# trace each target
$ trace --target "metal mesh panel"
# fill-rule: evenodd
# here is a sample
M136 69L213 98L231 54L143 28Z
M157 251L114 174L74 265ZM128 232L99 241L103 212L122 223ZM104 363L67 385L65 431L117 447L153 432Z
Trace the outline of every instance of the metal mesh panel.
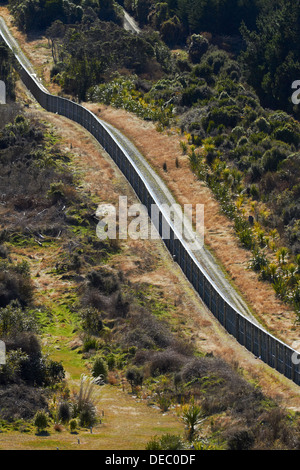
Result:
M179 259L179 240L175 238L174 239L174 254L176 258L176 261L180 260Z
M269 344L268 357L267 359L268 363L271 367L275 367L276 361L276 343L271 337L269 340Z
M300 385L300 364L294 364L293 367L294 368L293 379L296 384Z
M246 321L245 324L245 345L247 349L251 351L252 349L252 333L251 335L252 324L248 321Z
M204 297L203 299L205 303L209 308L210 306L210 285L208 281L204 278Z
M284 349L284 358L285 368L284 375L290 379L292 379L292 369L293 365L292 360L292 353L291 349L285 346Z
M193 286L197 291L198 285L198 277L199 269L193 261L192 278L192 282Z
M192 263L191 258L186 254L188 253L185 253L186 259L186 275L189 281L193 280L192 279Z
M261 338L260 343L260 356L261 358L264 362L268 363L268 336L265 332L261 332L260 337Z
M224 321L225 305L224 299L220 298L218 304L218 308L217 317L219 321L222 325L224 325Z
M260 354L260 343L259 338L260 340L259 333L260 333L257 327L254 326L252 329L253 339L252 352L258 357Z
M233 335L237 334L236 333L236 313L231 307L227 307L226 312L226 328L229 333Z
M242 317L239 318L238 336L238 341L241 343L239 344L245 345L245 319Z
M217 293L213 290L212 289L211 296L211 301L210 308L215 317L217 313L217 297L218 297Z
M201 298L204 299L204 278L203 274L199 269L198 278L198 292Z
M284 373L284 360L285 352L283 344L277 343L276 354L276 368L279 372Z

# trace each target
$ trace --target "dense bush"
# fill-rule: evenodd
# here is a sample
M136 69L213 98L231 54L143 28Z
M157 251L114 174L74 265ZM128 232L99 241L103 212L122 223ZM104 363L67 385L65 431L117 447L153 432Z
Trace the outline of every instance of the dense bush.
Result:
M158 61L163 64L164 60L160 55L161 47L157 39L146 34L140 35L133 35L111 22L95 21L92 26L83 24L66 27L63 37L56 38L56 43L59 43L59 56L55 55L55 60L59 63L56 66L58 73L57 79L66 93L76 96L81 100L85 99L88 90L93 86L100 84L104 78L119 70L126 68L133 74L151 73L152 67L160 69Z
M98 378L96 377L101 377L103 381L106 381L108 372L108 367L106 361L101 357L96 357L94 360L93 366L92 369L92 373L93 377Z
M116 7L115 2L108 0L92 3L92 2L53 0L38 0L34 2L27 2L23 0L9 0L9 7L16 20L18 27L22 30L28 33L34 30L42 30L56 20L60 20L72 24L82 20L86 20L92 15L104 21L112 21L120 24L122 19L120 12Z
M257 27L248 29L244 26L242 29L243 36L246 43L246 49L242 54L242 59L245 64L245 68L247 72L247 80L257 91L265 106L273 108L279 108L299 115L298 107L294 107L291 101L292 92L291 89L292 84L300 72L299 53L299 43L296 39L299 33L299 3L292 1L275 0L277 1L266 1L266 7L262 9L257 21Z
M31 301L33 293L33 288L30 276L30 274L22 269L24 267L20 264L16 265L4 262L1 263L0 282L0 309L8 306L13 301L17 301L23 307L27 306ZM17 312L9 321L11 327L12 329L17 316L20 317ZM5 335L6 322L2 320L3 332ZM1 316L2 318L6 317L6 310L4 310Z
M40 433L44 431L47 428L48 424L48 417L47 413L42 410L38 410L34 418L34 425L36 426L38 433Z
M164 450L182 450L186 448L183 438L181 436L168 434L165 434L160 437L155 437L150 440L147 444L145 449L149 451L150 450L157 450L155 451Z
M59 403L57 415L58 420L63 423L67 423L70 421L72 414L70 403L66 401L63 401Z
M38 410L43 409L47 409L48 405L47 404L48 397L44 389L30 386L23 384L9 384L4 387L0 387L0 419L10 422L16 421L21 419L24 420L29 420L33 418Z
M186 357L182 355L176 351L168 347L166 350L159 352L155 353L151 356L150 365L149 369L152 376L163 375L169 372L175 372L179 370L186 361Z

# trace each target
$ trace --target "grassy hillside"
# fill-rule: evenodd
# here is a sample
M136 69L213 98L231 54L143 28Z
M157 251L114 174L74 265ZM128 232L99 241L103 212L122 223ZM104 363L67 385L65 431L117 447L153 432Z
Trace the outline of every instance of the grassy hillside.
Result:
M97 239L95 211L98 203L129 189L119 179L111 192L109 184L117 179L116 173L105 160L88 152L90 168L77 154L74 131L62 140L49 124L49 117L17 105L9 107L9 122L3 122L0 133L1 187L5 188L1 208L1 221L0 337L8 344L8 364L1 369L0 413L7 446L75 446L68 426L74 417L86 447L115 445L117 435L119 448L182 448L193 444L196 449L230 448L235 449L295 449L299 447L298 414L286 410L262 391L255 380L250 381L244 369L194 342L195 325L187 325L188 308L179 286L175 296L157 268L166 262L151 245L129 245L115 241L104 243ZM126 109L156 123L158 130L176 128L182 135L181 150L188 155L191 169L214 193L224 213L234 221L240 242L253 252L253 268L273 284L286 287L277 294L297 307L299 273L297 235L290 237L283 217L289 217L290 230L297 230L297 182L298 122L284 113L264 110L252 89L245 82L239 65L226 53L200 38L200 58L195 60L195 50L171 52L156 34L150 31L132 43L143 55L132 65L132 49L123 50L124 59L119 70L118 40L125 43L129 37L116 25L104 23L101 17L95 19L90 10L88 21L68 27L63 25L48 34L55 60L52 77L65 93ZM113 410L118 399L125 402L135 416L138 408L143 430L138 437L134 432L134 416L124 442L118 432L123 411ZM80 402L78 392L85 384L79 381L83 372L91 377L101 374L103 385L96 385L96 398L103 397L100 405L95 401ZM48 435L35 435L33 420L37 410L47 410ZM139 404L128 406L132 396L154 408L153 414L143 411ZM195 433L188 418L193 411L203 423ZM99 60L99 45L104 36L109 38L110 46ZM282 184L280 192L271 181L269 194L264 188L271 177ZM16 430L27 434L14 444L12 439ZM281 206L272 202L284 192L286 199ZM292 162L295 168L292 181L286 176ZM21 395L22 403L15 416L15 402ZM169 265L164 266L166 276L175 275ZM161 412L167 412L167 423L161 424ZM15 398L7 407L7 390ZM90 424L98 431L92 437L88 431ZM28 372L28 364L36 361L36 367ZM89 67L95 58L99 67ZM85 80L73 80L77 73ZM161 434L174 434L161 440ZM102 416L105 402L109 407ZM62 123L54 117L57 128ZM184 419L189 433L183 430ZM288 250L282 250L283 240Z

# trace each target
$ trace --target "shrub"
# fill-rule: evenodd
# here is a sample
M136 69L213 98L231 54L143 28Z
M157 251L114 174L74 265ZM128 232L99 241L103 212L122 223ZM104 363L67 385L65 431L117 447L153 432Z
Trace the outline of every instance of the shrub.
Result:
M173 46L181 42L182 32L182 26L177 16L174 16L161 24L160 31L161 36L164 41L170 46Z
M132 392L133 394L135 390L138 386L142 385L144 377L142 369L135 366L133 366L126 370L126 378L130 384L132 388Z
M241 136L237 143L238 146L243 146L247 144L248 142L248 140L246 136L242 136L242 138Z
M114 369L116 365L116 358L114 354L109 354L106 359L108 368L110 371Z
M154 353L151 359L150 364L150 374L153 376L161 375L170 372L176 371L181 368L182 365L186 362L186 358L172 349L167 349L167 350L159 352Z
M210 95L207 87L200 87L197 85L191 85L184 90L182 94L181 101L181 105L184 106L191 106L199 100L200 100L204 99Z
M246 450L250 450L253 446L255 439L253 433L247 429L239 429L237 430L231 430L229 434L227 442L228 450L236 450L241 451Z
M54 383L61 381L65 376L65 372L62 363L60 362L49 359L48 358L45 362L46 372L45 370L47 381L47 382Z
M159 396L158 401L159 406L161 411L163 412L167 412L172 402L170 398L167 395L163 394Z
M225 51L216 49L217 50L215 50L211 52L208 51L205 57L209 65L211 65L213 69L213 74L218 74L225 63L229 60L229 56L228 55Z
M201 62L201 64L196 65L194 68L193 72L196 77L204 78L207 82L210 82L211 76L213 72L213 70L211 66L206 62ZM212 91L211 94L212 96Z
M69 421L70 432L73 433L75 432L78 426L78 422L77 419L74 418Z
M296 132L290 125L286 124L286 125L275 130L274 135L275 139L285 142L285 143L297 145L299 144L299 132Z
M58 409L58 420L62 422L63 423L68 423L71 417L71 409L70 404L66 401L64 401L60 403Z
M209 46L209 42L208 41L204 36L198 34L194 34L191 36L190 43L188 49L188 51L189 57L192 63L199 63L202 57L207 51Z
M279 163L281 163L288 156L286 151L283 149L279 147L273 147L265 152L262 159L262 165L265 172L270 171L276 171L278 167Z
M55 423L54 426L53 425L55 431L58 432L62 432L63 430L63 426L58 423Z
M263 132L267 134L270 132L271 128L271 126L269 122L262 116L258 118L257 118L255 122L255 125L258 127L259 131Z
M23 273L18 271L18 267L13 265L4 265L3 268L4 268L0 273L0 308L8 306L14 300L19 302L22 307L24 307L29 304L32 298L33 292L33 288L31 280L29 275Z
M124 342L128 345L135 346L141 349L166 348L171 344L173 340L172 335L164 322L155 318L152 314L142 308L141 310L133 314L128 328L124 333Z
M8 258L9 252L8 248L4 245L0 245L0 258Z
M21 340L20 333L24 332L35 331L37 330L37 321L34 312L25 310L22 309L20 303L17 301L12 301L9 305L4 308L0 308L0 335L13 338L15 342L17 339ZM25 338L23 335L23 339L25 342Z
M183 421L186 425L188 429L188 438L191 442L192 441L195 435L196 429L203 420L204 418L204 414L201 407L196 403L195 403L194 399L193 399L190 404L186 405L183 406L182 412L182 416L181 416Z
M77 199L77 194L75 188L61 181L59 182L51 183L50 185L50 189L47 194L50 199L51 199L53 204L55 204L61 201L62 202L68 202L73 201Z
M146 446L146 450L181 450L185 449L185 445L183 439L178 435L173 435L168 433L158 437L154 437L148 442Z
M34 418L34 425L36 426L38 433L42 432L48 425L48 416L45 412L40 410L40 411L37 412Z
M72 400L73 414L74 417L78 417L81 426L89 427L97 422L97 410L95 404L95 395L94 395L96 383L94 379L85 375L81 375L80 386L78 393L75 393Z
M104 381L107 379L108 371L108 367L106 361L101 357L97 357L94 361L92 369L92 374L94 378L101 377Z
M88 402L83 405L78 417L80 426L89 428L90 427L97 423L97 411L95 407L91 402Z
M103 323L101 319L101 315L97 309L93 308L85 308L87 309L83 309L80 313L81 325L84 331L89 334L94 334L96 335L100 333L103 328Z
M255 271L259 272L264 268L268 266L268 261L266 257L265 253L264 253L257 249L256 248L253 252L253 256L251 260L250 261L250 267Z
M91 337L87 336L89 337L85 337L83 344L83 350L84 352L88 352L91 350L97 350L98 348L98 342L97 338Z
M97 289L104 294L109 295L115 292L119 289L119 280L114 272L104 268L100 269L91 271L87 276L88 285L93 288Z

